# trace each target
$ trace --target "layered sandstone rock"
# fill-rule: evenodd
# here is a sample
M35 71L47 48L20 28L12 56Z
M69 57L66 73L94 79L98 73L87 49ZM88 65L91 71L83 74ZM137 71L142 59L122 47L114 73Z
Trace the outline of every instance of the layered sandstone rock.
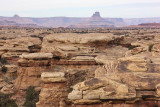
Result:
M2 79L1 77L0 82L0 92L6 94L13 94L15 90L13 83L9 83L4 79L6 78Z
M40 77L42 72L47 71L48 71L51 65L51 60L53 56L51 53L30 53L32 54L22 55L21 58L23 58L19 60L18 63L20 67L19 66L18 72L18 76L16 80L15 85L17 88L18 89L27 89L27 87L32 86L39 87L41 86L41 82Z
M32 60L30 59L37 60L50 59L54 58L53 57L53 54L51 53L33 53L29 54L22 54L20 57L20 58L25 59L29 59Z
M7 84L4 86L3 87L0 91L1 93L8 94L13 94L15 90L15 88L13 84Z
M2 64L0 62L0 67L1 65L0 70L0 92L6 94L14 94L15 92L14 82L17 77L17 66L16 65Z
M35 87L36 92L41 90L42 82L40 76L41 78L41 73L44 72L50 71L51 64L51 60L53 56L51 53L31 53L29 54L23 54L19 57L22 58L18 60L18 64L17 77L14 83L14 87L15 91L14 96L13 94L12 99L16 100L17 104L20 106L22 106L24 104L25 98L25 92L28 87L31 86Z
M67 80L64 78L65 74L61 72L56 72L52 73L48 72L45 72L41 74L41 77L42 81L47 83L48 82L64 82Z
M104 63L104 66L98 68L95 72L95 78L76 84L73 88L72 92L68 94L68 98L78 107L78 105L82 105L82 107L87 104L91 105L98 104L102 106L107 100L108 104L106 106L110 106L109 102L113 103L112 107L116 101L121 101L123 100L125 104L121 104L123 105L127 105L127 103L135 103L136 106L136 100L144 100L144 104L147 101L160 99L159 98L159 84L160 80L159 77L160 75L158 71L154 71L150 69L150 62L147 61L147 58L140 56L125 57L123 58L118 59L118 61L113 61L105 60L105 59L104 55L102 58L104 57L104 60L96 60L100 63ZM155 65L157 64L153 63L151 64ZM156 105L155 103L152 105Z
M7 71L5 75L5 77L9 80L7 81L12 81L13 82L17 77L17 71L18 67L19 66L15 65L9 64L11 65L5 65L6 69L7 67Z
M46 106L47 107L63 107L67 106L80 107L120 107L129 106L133 107L142 106L146 107L159 106L159 101L158 103L160 92L159 84L160 80L159 77L160 61L159 54L160 56L159 45L160 38L158 35L160 34L159 30L129 30L125 31L121 30L113 30L97 29L89 31L90 29L86 30L88 32L108 32L106 33L89 33L85 34L69 33L59 33L49 34L53 31L48 29L42 33L38 30L29 29L25 31L32 37L26 37L18 38L15 36L6 40L0 40L0 55L12 60L14 64L9 63L5 66L9 69L5 74L0 72L0 92L7 94L15 94L13 98L23 105L25 94L25 90L30 86L34 86L36 90L41 91L39 96L40 100L37 104L37 106L42 107ZM85 31L82 29L75 29L71 30L68 30L68 32L80 32ZM66 32L66 28L59 30L55 29L54 32ZM0 31L1 37L3 32ZM41 47L41 41L42 43L42 50ZM18 66L15 64L18 63Z
M49 52L53 53L54 56L57 56L63 58L71 58L77 56L82 56L89 55L87 56L95 55L95 53L99 51L98 48L94 48L97 46L107 47L107 43L108 43L115 40L115 39L119 39L122 37L117 37L112 34L108 33L109 34L97 34L99 33L91 34L75 34L68 33L64 34L55 34L49 35L44 38L44 42L42 43L42 47L41 51L44 52Z
M39 101L36 105L38 106L36 107L45 107L43 106L50 107L67 107L65 101L67 97L67 92L68 94L67 90L68 90L66 82L65 73L61 72L45 72L41 74L41 78L44 83L42 87L42 88L41 92L39 96Z
M13 60L17 58L24 53L37 52L39 52L41 48L41 40L39 38L25 37L18 37L20 38L11 39L3 41L4 42L2 46L0 47L0 51L2 58L7 58L9 60Z

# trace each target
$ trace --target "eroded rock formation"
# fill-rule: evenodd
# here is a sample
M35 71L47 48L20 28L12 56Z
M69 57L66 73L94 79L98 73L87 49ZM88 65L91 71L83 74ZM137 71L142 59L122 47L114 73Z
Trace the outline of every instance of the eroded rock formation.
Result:
M40 97L38 104L37 102L37 107L42 107L47 106L54 107L52 106L59 107L65 107L67 105L65 101L66 98L67 100L68 90L66 79L67 80L65 77L65 73L63 72L45 72L41 74L41 78L44 83L42 87L41 94L40 92L39 99Z
M159 46L160 36L159 38L160 31L156 29L152 30L117 30L103 31L100 33L93 33L98 31L91 30L92 33L71 33L73 30L60 29L60 32L65 31L70 33L57 33L57 29L53 31L42 29L43 32L37 33L40 29L36 30L31 29L25 31L29 34L24 37L21 37L13 35L13 37L9 36L5 37L1 36L5 32L1 32L0 49L1 60L0 61L0 70L4 69L0 74L0 92L7 94L12 94L12 99L16 100L17 104L21 107L25 100L25 92L29 86L34 86L36 91L40 91L39 100L36 104L37 107L114 107L122 107L126 106L133 107L150 107L159 106L160 90L160 75L159 71L160 67L160 50ZM7 30L8 34L13 30ZM76 31L81 32L81 29L76 30ZM6 58L7 62L3 59ZM5 71L6 67L8 71Z

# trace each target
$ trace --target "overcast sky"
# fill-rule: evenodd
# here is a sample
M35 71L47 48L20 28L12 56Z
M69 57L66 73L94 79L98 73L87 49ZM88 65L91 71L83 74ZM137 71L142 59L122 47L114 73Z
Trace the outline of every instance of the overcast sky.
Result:
M28 17L53 17L57 16L76 17L90 17L95 11L99 11L100 12L102 17L114 17L131 18L150 17L160 17L160 0L0 0L0 16L13 16L14 14L18 14L19 16Z

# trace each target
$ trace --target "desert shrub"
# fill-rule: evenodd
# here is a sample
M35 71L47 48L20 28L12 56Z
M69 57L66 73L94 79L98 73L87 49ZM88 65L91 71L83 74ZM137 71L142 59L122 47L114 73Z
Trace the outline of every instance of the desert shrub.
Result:
M1 72L6 73L7 71L7 66L6 68L3 64Z
M149 45L148 50L150 53L152 49L154 45L154 44L150 44L152 45Z
M15 101L15 100L10 99L10 95L5 95L7 94L0 93L0 107L18 107L18 106Z
M145 40L151 40L151 38L145 38Z
M121 32L117 32L113 33L113 35L123 35L123 33Z
M129 34L125 34L125 37L129 37Z
M7 64L7 59L5 58L0 58L0 62L3 64Z
M74 89L70 86L68 86L69 92L72 92L73 90Z
M32 86L30 86L26 91L26 99L24 105L26 107L36 107L36 102L40 101L39 100L39 92L36 92L34 87Z
M81 77L81 81L85 81L85 77L83 77L82 79Z
M120 39L117 39L115 42L115 43L117 46L121 44Z
M131 50L137 47L138 46L132 46L132 45L127 49L130 50Z

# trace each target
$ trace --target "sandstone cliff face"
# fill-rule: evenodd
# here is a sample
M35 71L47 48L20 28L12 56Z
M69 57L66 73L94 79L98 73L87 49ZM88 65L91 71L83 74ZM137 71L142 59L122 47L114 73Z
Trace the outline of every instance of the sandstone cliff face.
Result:
M19 66L18 72L18 76L16 80L15 85L17 89L28 89L26 88L30 86L41 87L41 83L40 79L41 73L47 70L49 70L50 65L51 67L51 62L50 58L51 60L53 56L51 53L32 53L27 55L25 54L19 57L23 58L19 60L18 63L20 67Z
M107 46L111 45L115 46L117 40L123 41L123 36L117 36L117 37L112 34L108 33L108 34L79 34L71 34L67 33L69 34L54 34L46 36L43 40L41 52L50 52L53 54L53 58L51 63L53 68L53 71L60 72L64 72L66 75L66 80L67 88L64 84L63 87L67 89L66 93L68 93L72 90L72 86L77 83L86 80L84 79L89 79L93 78L95 73L94 72L101 64L100 65L97 61L96 63L95 57L100 54L104 54L105 51L108 55L113 53L117 50L112 50ZM40 100L37 104L37 106L47 106L47 102L51 104L51 105L48 104L48 106L52 106L55 104L56 107L61 105L60 104L60 103L64 103L67 105L66 103L71 102L66 98L65 99L64 101L63 98L58 99L60 98L55 94L54 94L54 90L62 90L60 89L59 89L62 84L61 81L65 81L61 78L54 78L55 72L51 72L49 77L44 77L50 74L44 74L46 73L41 74L41 78L44 83L40 95ZM125 47L118 47L121 48L122 53L120 53L119 57L122 57L124 53L122 52L126 51L126 49ZM109 57L105 60L110 59L116 59L117 54L114 54ZM49 94L50 90L53 90L52 93ZM66 96L67 97L68 94L65 94L65 98ZM78 97L77 95L73 96L74 97ZM110 53L106 51L111 50L110 51ZM56 101L57 103L53 103ZM55 91L55 92L60 93L56 91Z
M36 90L36 91L40 91L42 86L42 82L40 78L41 77L41 73L44 72L50 71L51 61L51 60L53 56L51 53L32 53L28 54L22 54L20 57L22 58L18 60L18 64L19 66L17 72L17 77L14 83L14 87L16 92L14 96L13 94L13 99L15 99L16 100L18 105L21 106L22 106L25 100L25 89L26 91L29 86L34 86Z

